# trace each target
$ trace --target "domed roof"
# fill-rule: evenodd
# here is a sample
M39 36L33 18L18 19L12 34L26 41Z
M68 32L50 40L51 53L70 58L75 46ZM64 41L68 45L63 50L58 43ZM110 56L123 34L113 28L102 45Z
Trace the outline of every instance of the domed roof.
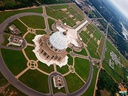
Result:
M67 48L69 43L70 43L70 41L67 35L62 32L56 32L51 35L49 40L52 45L57 49L62 50Z

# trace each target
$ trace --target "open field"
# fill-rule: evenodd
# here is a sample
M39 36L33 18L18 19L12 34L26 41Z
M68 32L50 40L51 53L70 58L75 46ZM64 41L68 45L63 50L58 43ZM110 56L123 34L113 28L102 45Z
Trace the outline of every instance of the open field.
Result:
M78 75L79 73L80 78L81 77L86 81L89 75L90 65L88 60L83 59L79 58L75 58L75 70Z
M21 51L16 51L5 49L1 49L1 52L5 63L9 69L12 73L13 74L16 76L18 74L22 71L27 67L26 64L27 63L26 59Z
M84 48L79 52L77 52L73 51L76 53L82 55L87 56L87 53L85 49Z
M124 57L114 48L116 47L112 47L114 46L108 41L107 40L106 47L107 45L107 50L105 56L104 62L103 63L103 67L107 70L105 71L109 71L107 72L112 75L117 81L117 82L121 82L120 81L121 78L126 81L128 82L128 79L127 81L126 76L128 76L127 70L128 62L128 61L124 59ZM115 62L117 60L113 61L111 62L113 62L114 66L113 68L115 69L112 69L109 64L109 60L111 59L112 60L112 58L110 54L110 52L114 52L115 53L117 57L116 57L118 61L119 59L120 64ZM122 66L123 64L124 68ZM117 74L114 74L115 73Z
M19 78L19 80L31 88L32 88L36 90L44 93L48 93L49 92L48 83L48 76L45 75L36 70L29 70Z
M13 11L15 10L6 12L0 12L0 18L1 16L0 23L1 23L6 19L11 16L19 13L30 12L43 13L42 8L40 6L39 8L35 8L23 10L17 10Z
M21 17L20 20L22 20L27 26L31 28L31 27L35 29L39 29L37 28L42 29L46 28L45 27L44 18L40 16L23 16L25 17Z
M77 90L83 86L85 84L75 75L77 74L71 73L69 75L65 76L65 77L68 87L69 92L71 92L71 93ZM77 82L77 83L76 84L76 82Z
M60 68L58 65L57 67L57 71L61 73L62 74L64 74L68 72L69 70L67 65L63 66Z
M30 33L28 33L25 38L25 41L26 39L27 43L34 44L34 42L32 40L34 39L35 35Z
M47 66L47 65L42 63L42 62L39 61L38 64L38 68L48 73L50 73L54 71L53 65Z
M28 46L25 48L25 52L27 56L30 60L37 60L37 59L33 51L31 50L34 50L34 47Z
M96 78L98 70L95 65L93 68L94 69L93 74L93 76L91 84L87 90L82 96L93 96L94 88L96 80Z
M63 5L51 6L47 6L46 9L48 15L56 19L60 19L61 20L65 23L68 23L66 24L72 27L76 25L77 23L76 24L77 20L79 22L83 20L84 20L85 16L83 12L81 12L81 10L74 4L69 4L71 5L65 4L67 5Z
M90 24L88 25L86 30L84 30L79 34L83 41L86 45L89 52L92 57L96 58L100 58L103 47L103 41L100 40L104 39L104 35L103 37L102 33L100 33L100 31L92 24Z

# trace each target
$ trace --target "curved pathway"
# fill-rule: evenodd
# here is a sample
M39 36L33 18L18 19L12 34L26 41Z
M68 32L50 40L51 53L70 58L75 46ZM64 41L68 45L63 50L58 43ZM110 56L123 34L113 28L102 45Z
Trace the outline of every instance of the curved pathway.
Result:
M11 84L24 93L30 96L54 96L51 94L44 94L36 91L28 87L21 82L17 79L15 77L10 71L7 67L6 64L5 64L1 54L1 51L0 54L0 70L1 72L4 76ZM21 17L31 15L42 16L45 14L42 14L29 12L27 13L22 13L12 16L4 21L0 26L0 34L2 34L7 25L16 19ZM93 66L91 61L91 57L89 57L90 65L90 73L87 81L85 85L81 88L75 92L73 93L68 93L67 96L79 96L85 92L88 88L92 80L93 72ZM56 95L60 95L58 94L60 93L56 94ZM12 47L11 49L13 49ZM54 75L53 73L52 75ZM61 92L60 94L62 94Z

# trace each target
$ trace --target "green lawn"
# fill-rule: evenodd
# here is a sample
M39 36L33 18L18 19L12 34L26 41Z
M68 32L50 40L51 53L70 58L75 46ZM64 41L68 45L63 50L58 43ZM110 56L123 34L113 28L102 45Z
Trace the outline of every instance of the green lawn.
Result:
M70 55L68 55L69 59L68 57L68 63L69 65L73 65L73 57Z
M62 4L64 5L59 5L49 6L51 9L56 10L63 9L64 8L68 8L70 6L67 4Z
M15 20L12 22L10 23L13 24L22 32L21 35L23 36L27 31L26 25L25 27L17 18L16 20Z
M27 63L26 59L21 51L17 51L5 49L1 49L1 52L5 63L9 69L12 73L13 74L16 76L17 75L27 67L26 63Z
M87 90L82 96L93 96L94 89L96 80L96 78L98 70L95 65L93 68L93 70L94 68L92 81L88 89Z
M123 68L118 65L117 66L114 62L114 70L110 68L108 64L109 64L109 59L111 59L110 52L112 51L116 54L119 59L120 56L120 59L121 63L127 67L128 63L127 62L124 58L114 47L108 40L106 43L107 50L105 54L105 58L103 62L103 66L109 74L110 74L115 78L117 82L120 82L120 78L121 78L126 81L128 82L128 79L127 81L126 76L128 76L128 71L127 73L126 68Z
M52 84L53 92L54 94L58 92L62 92L65 93L65 87L64 87L60 89L54 87L54 84L52 79Z
M36 34L39 35L46 34L46 32L41 30L36 30Z
M48 17L48 21L50 30L52 30L52 25L55 21L49 18Z
M38 64L38 68L48 73L50 73L54 71L53 65L48 66L45 64L39 61Z
M69 26L73 27L73 24L66 19L62 20L62 22L67 24Z
M63 66L60 68L58 65L57 67L57 71L61 73L62 74L64 74L68 72L69 70L67 65Z
M70 4L71 7L76 11L84 18L86 18L85 13L84 15L84 11L83 13L80 8L74 4Z
M77 52L73 51L76 53L82 55L87 56L87 53L85 49L84 48L79 52Z
M77 72L79 76L83 78L83 80L85 80L86 81L89 75L90 69L90 65L89 61L81 58L75 58L75 68L76 74Z
M34 8L23 10L17 10L13 11L15 10L7 12L3 11L5 12L0 12L0 19L1 17L0 22L1 23L6 19L13 15L26 12L31 12L42 13L43 11L42 12L42 7L38 7L40 8Z
M101 57L103 49L104 43L104 38L102 38L100 42L100 44L98 48L98 52Z
M29 59L32 60L37 60L37 59L33 51L31 51L35 49L36 48L29 46L28 45L25 49L25 52Z
M96 46L92 44L94 43L89 42L87 46L87 48L91 56L95 58L100 58L97 52L97 47L94 47Z
M75 76L77 75L73 73L68 74L70 75L65 76L66 81L68 86L68 89L70 93L74 92L80 89L84 84L79 78L80 77Z
M40 28L38 29L44 29L45 27L44 18L41 16L36 16L32 15L30 16L25 16L20 18L27 26L32 28L36 29Z
M3 77L2 73L0 73L0 87L1 87L7 84L8 82L4 76Z
M4 40L5 41L1 44L6 46L9 42L8 39L8 38L11 36L7 34L3 34Z
M48 76L45 75L36 70L29 70L19 78L19 80L31 88L35 90L40 92L47 93L49 92L48 83Z
M68 48L66 50L68 53L73 50L69 48Z
M35 43L31 40L33 40L35 36L35 34L28 33L25 38L25 41L26 39L27 43L33 44Z

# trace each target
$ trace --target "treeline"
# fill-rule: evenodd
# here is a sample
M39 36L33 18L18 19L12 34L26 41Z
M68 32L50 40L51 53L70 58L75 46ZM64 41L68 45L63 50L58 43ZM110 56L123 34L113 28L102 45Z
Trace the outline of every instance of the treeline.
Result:
M52 4L63 3L67 3L72 1L70 0L0 0L0 10L14 9L22 8L26 7L30 7L36 5L34 6L39 6L41 4Z
M106 71L102 69L100 72L100 73L97 86L98 88L96 91L96 96L101 96L101 90L105 90L104 89L108 91L111 95L111 96L115 96L115 93L118 92L118 84L114 82L114 80L110 77ZM102 95L103 95L103 94L102 93Z

